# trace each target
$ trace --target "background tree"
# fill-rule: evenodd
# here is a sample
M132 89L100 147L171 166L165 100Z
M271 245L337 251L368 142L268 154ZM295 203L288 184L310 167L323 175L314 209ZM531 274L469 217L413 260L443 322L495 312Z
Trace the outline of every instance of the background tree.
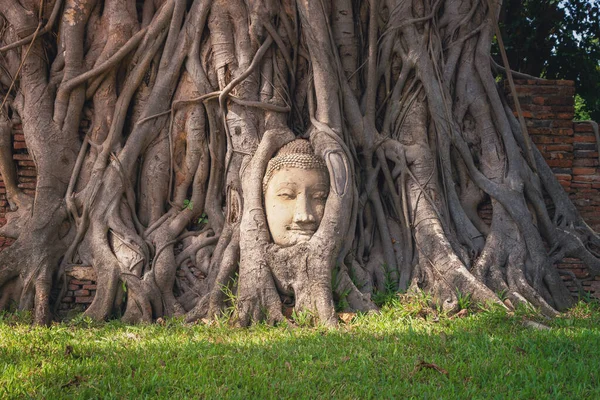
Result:
M12 120L22 121L25 138L39 173L35 199L22 194L16 185L9 146L0 151L0 166L12 210L2 231L18 240L0 254L0 309L15 301L21 309L33 309L36 323L48 323L65 287L64 269L71 264L91 264L97 275L98 291L86 314L98 320L116 315L133 322L186 313L189 320L221 314L235 292L236 321L243 325L259 320L282 321L282 303L316 314L323 323L336 324L334 299L342 300L348 310L373 310L373 291L426 289L445 310L455 310L460 294L469 294L476 303L490 301L510 307L524 302L552 315L574 302L553 264L567 255L578 256L597 274L600 264L595 251L599 238L583 221L503 99L492 74L490 49L501 4L476 0L393 0L364 2L307 0L263 1L221 0L77 0L53 1L13 0L0 2L2 21L2 134L8 144ZM299 136L308 139L327 165L331 185L320 227L310 240L282 249L271 243L262 200L262 180L268 161L281 146ZM478 216L477 207L490 200L494 212L490 226ZM549 213L542 195L548 194L556 211ZM89 129L80 130L81 119L90 119ZM193 267L202 273L200 280L189 272ZM180 268L187 278L176 277Z
M536 77L543 77L547 79L567 79L576 81L576 92L585 102L584 112L590 113L588 118L600 121L600 2L593 0L560 1L556 0L535 0L521 1L509 0L503 2L500 17L500 22L511 68ZM493 50L497 62L501 60L496 46Z

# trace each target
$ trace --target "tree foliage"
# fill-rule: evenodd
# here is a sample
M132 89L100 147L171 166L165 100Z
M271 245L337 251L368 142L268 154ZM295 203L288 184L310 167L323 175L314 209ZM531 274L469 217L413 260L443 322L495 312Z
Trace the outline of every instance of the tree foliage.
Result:
M503 2L500 21L511 68L530 75L550 79L567 79L575 81L577 92L585 102L586 108L593 119L600 121L600 2L593 0L576 0L570 1L548 0L533 0L523 1L509 0Z

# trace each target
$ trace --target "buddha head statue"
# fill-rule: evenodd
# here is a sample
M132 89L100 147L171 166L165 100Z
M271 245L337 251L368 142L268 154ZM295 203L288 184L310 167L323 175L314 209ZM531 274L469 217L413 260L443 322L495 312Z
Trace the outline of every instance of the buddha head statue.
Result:
M310 239L317 230L323 217L326 202L329 192L329 176L327 168L323 160L315 154L309 140L297 139L282 147L273 158L269 161L263 181L263 191L266 216L269 229L274 243L284 247L291 246Z

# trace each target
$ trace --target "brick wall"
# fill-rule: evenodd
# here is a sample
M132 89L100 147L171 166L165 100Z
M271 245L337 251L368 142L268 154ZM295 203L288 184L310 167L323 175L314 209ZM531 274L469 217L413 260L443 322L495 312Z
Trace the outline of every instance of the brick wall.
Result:
M537 145L560 182L568 193L583 217L596 231L600 231L600 180L597 142L590 125L573 123L574 111L574 85L572 81L538 80L516 80L516 89L532 141ZM66 294L59 308L64 312L74 308L83 311L91 302L96 290L95 276L92 267L77 266L67 269L68 285ZM20 122L14 120L13 139L13 158L16 162L19 185L27 194L34 194L36 179L35 166L26 148ZM588 272L579 259L567 258L557 267L573 272L578 278L587 278ZM5 213L9 210L3 181L0 178L0 226L6 222ZM600 277L592 281L584 281L582 286L600 298ZM485 203L480 210L483 217L489 222L491 214L491 205ZM0 250L11 245L14 240L0 237ZM571 289L575 292L577 287L565 277ZM506 87L507 97L511 106L510 88Z
M596 231L600 231L600 180L598 156L598 145L590 123L574 123L574 82L557 80L516 80L515 84L517 93L531 138L541 152L563 187L567 192L584 219ZM589 276L586 266L577 258L565 258L557 268L570 271L580 279L585 279ZM600 276L594 280L583 281L583 287L600 299ZM569 277L563 277L575 295L578 289ZM510 104L514 107L508 84L505 88Z
M95 293L95 276L91 267L80 267L67 270L68 290L58 310L77 309L84 310L91 302ZM22 189L24 193L35 196L36 178L37 174L33 160L27 149L21 123L19 120L13 120L12 142L13 146L13 158L17 171L18 187ZM0 176L0 227L6 223L6 214L9 210L9 205L6 196L6 191L4 182ZM14 243L13 239L0 236L0 251Z
M18 185L26 194L35 195L36 175L35 165L27 150L21 124L19 120L13 120L13 127L12 137L13 149L13 159L17 168ZM4 182L0 176L0 227L6 223L6 214L9 210L9 205L6 196L6 191ZM13 239L2 237L0 235L0 250L10 246L14 241Z

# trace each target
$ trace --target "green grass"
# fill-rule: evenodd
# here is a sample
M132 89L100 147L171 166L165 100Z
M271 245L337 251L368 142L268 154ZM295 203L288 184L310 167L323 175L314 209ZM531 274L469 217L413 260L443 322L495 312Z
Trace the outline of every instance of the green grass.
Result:
M357 316L352 322L337 329L254 326L248 329L231 328L222 323L212 325L186 325L173 319L164 325L126 326L117 322L94 324L83 318L46 328L30 327L26 315L4 315L0 317L0 398L245 398L388 398L513 399L600 398L600 307L594 304L581 304L561 318L546 320L524 310L510 314L493 307L463 318L439 316L420 301L402 302L396 299L388 303L379 315ZM549 330L531 329L523 324L524 320L532 320L551 326Z

